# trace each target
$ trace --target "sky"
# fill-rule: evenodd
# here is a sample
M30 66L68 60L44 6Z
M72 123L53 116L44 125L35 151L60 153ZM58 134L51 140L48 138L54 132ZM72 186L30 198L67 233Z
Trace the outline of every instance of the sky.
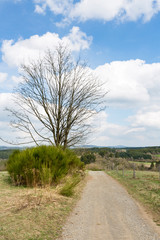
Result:
M160 146L160 26L160 0L92 0L0 0L0 137L9 140L13 140L19 134L12 129L9 124L11 118L4 109L8 106L14 108L13 98L13 89L21 82L20 71L20 65L32 59L36 59L49 48L53 50L58 42L63 42L69 45L73 53L86 60L92 71L105 83L105 87L108 92L105 98L106 104L106 109L104 110L92 120L93 132L88 138L86 144L102 146L111 146L122 145L130 147L151 146ZM2 141L0 140L0 145L7 145Z

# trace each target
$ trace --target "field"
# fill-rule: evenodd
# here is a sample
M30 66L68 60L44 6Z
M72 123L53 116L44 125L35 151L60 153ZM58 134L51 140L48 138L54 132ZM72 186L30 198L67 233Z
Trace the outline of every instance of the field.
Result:
M151 164L151 162L147 162L133 161L128 161L131 163L135 163L135 164L140 166L141 165L143 164L144 166L149 168Z
M160 225L160 185L159 174L158 172L142 171L136 171L136 177L134 180L133 175L133 171L129 170L125 170L124 173L124 177L122 173L119 170L118 174L116 171L107 171L108 174L113 177L126 187L127 190L131 195L142 203L150 214L152 214L153 218L153 220L158 224L156 225Z
M55 188L27 188L19 186L19 187L12 186L7 172L0 172L0 191L1 195L0 200L0 239L3 240L52 240L56 239L61 234L62 226L67 216L73 207L79 196L80 190L84 184L84 181L80 182L76 189L75 197L65 197L59 194L58 195L59 189Z

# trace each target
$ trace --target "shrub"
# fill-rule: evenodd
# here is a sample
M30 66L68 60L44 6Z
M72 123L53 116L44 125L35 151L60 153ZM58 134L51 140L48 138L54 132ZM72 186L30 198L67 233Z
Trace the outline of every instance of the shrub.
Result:
M9 158L7 165L7 169L15 184L25 185L30 186L41 185L41 186L53 184L58 183L61 178L62 178L70 172L74 171L77 169L83 169L83 164L75 154L69 149L63 150L59 148L52 146L41 146L32 148L21 151L17 150L13 152L13 153Z
M104 149L100 149L99 152L98 152L101 157L104 157L107 152L108 151Z
M85 153L85 154L81 156L81 161L85 163L86 164L92 163L95 162L96 158L96 156L92 153Z

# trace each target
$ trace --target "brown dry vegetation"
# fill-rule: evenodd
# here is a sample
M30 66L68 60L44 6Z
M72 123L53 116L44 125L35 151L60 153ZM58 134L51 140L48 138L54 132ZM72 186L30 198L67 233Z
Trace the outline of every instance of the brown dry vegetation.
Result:
M56 239L60 236L63 224L67 216L73 207L75 203L79 196L80 190L84 184L84 181L80 182L76 187L74 197L67 198L58 194L61 187L55 188L25 188L20 186L18 187L12 186L9 181L9 177L7 172L0 172L0 190L1 194L0 201L0 239L3 240L50 240Z

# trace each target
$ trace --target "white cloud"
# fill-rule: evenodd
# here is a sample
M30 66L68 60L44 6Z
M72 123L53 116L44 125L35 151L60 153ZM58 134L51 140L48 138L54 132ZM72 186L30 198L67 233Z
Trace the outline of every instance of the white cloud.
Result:
M95 135L94 142L99 145L116 145L120 144L128 146L138 146L157 145L159 137L160 123L160 108L159 104L160 100L160 63L146 64L145 61L137 59L138 60L121 61L111 62L110 64L106 64L95 69L95 73L102 79L102 82L106 82L105 87L107 89L110 91L107 95L107 105L111 108L117 109L117 124L114 124L108 121L108 115L104 115L99 116L95 122L100 123L97 127L97 131ZM126 118L127 119L123 119L124 126L119 123L119 117L122 118L120 111L123 107L123 111L122 116L126 110ZM132 109L136 113L129 113L128 109ZM124 121L128 119L128 123ZM130 114L128 118L127 117Z
M7 78L8 74L6 73L0 72L0 83L4 82Z
M151 112L143 112L138 111L136 115L129 118L129 122L130 124L124 126L120 124L111 123L108 119L109 115L105 113L107 112L102 112L96 116L93 120L94 127L92 136L89 139L88 144L94 144L100 146L114 146L118 145L131 146L151 146L158 145L159 140L160 120L159 122L160 116L160 107L159 111L155 112L158 107L155 106L155 111ZM147 107L146 110L147 111Z
M13 102L13 94L11 93L0 93L0 122L4 122L2 121L7 122L8 120L8 113L4 111L6 107L11 106L9 107L13 107L13 110L15 106Z
M77 18L81 20L81 21L85 21L91 19L98 19L108 21L110 21L116 18L116 19L134 21L138 20L139 18L143 18L144 21L148 21L156 14L160 11L160 0L117 0L111 0L113 1L107 0L81 0L75 4L73 0L35 0L37 12L43 14L47 7L55 14L61 14L65 17L72 19ZM39 11L37 10L39 5Z
M0 93L0 146L1 144L5 145L9 145L5 143L7 142L10 143L14 143L25 142L24 138L28 137L28 134L15 128L11 127L10 122L14 120L14 118L11 113L10 111L6 111L6 107L7 108L14 110L19 110L19 106L15 103L15 95L11 93ZM37 120L35 116L30 115L30 120L31 118L32 123L34 123L38 129L41 129L42 127L41 123L38 121ZM1 140L2 138L4 141ZM23 103L24 102L20 103L23 104ZM45 132L44 130L43 133Z
M20 64L32 59L36 59L40 56L42 56L47 49L53 49L60 42L62 42L70 46L72 51L79 51L84 49L88 49L92 41L92 38L87 36L86 34L79 29L79 27L73 27L70 31L69 35L66 36L62 38L60 38L58 34L53 33L49 32L41 36L37 35L32 36L28 39L19 39L16 43L12 40L5 40L3 41L1 50L3 55L2 56L3 61L5 62L10 66L16 66L16 67L20 66Z
M73 0L34 0L35 4L36 2L36 9L37 7L37 6L42 7L44 12L46 9L46 7L49 7L51 11L55 13L56 14L67 14L70 9L72 5ZM43 12L39 12L37 13L41 13Z
M73 51L81 51L79 50L83 49L81 50L88 49L92 41L92 37L90 36L88 37L85 32L80 31L79 27L73 27L70 32L65 38L64 36L62 40L70 46Z
M124 9L125 9L126 13L124 16L124 18L128 18L129 20L136 21L138 18L143 17L144 21L149 21L154 15L160 11L160 1L158 0L140 0L142 1L136 0L132 0L134 1L128 1Z
M22 77L12 76L11 79L14 83L19 83L23 81Z
M125 132L123 133L126 134L130 134L131 133L136 134L140 132L144 132L145 130L145 128L143 127L139 127L137 128L133 128L129 129Z
M133 116L131 116L127 119L131 122L132 126L137 127L146 127L154 129L158 129L159 131L160 127L160 106L158 110L157 108L157 110L153 108L153 110L151 110L147 108L140 110Z
M107 95L107 99L111 105L116 106L120 106L129 108L133 108L138 106L141 107L146 105L155 103L160 100L160 93L159 95L160 87L160 63L146 64L145 61L137 59L138 60L118 61L112 62L96 68L95 71L103 82L106 82L106 89L110 90Z
M92 131L92 133L87 143L90 144L95 144L99 146L107 146L111 144L113 145L117 145L120 144L119 137L119 136L123 136L123 134L126 130L127 132L127 127L112 123L108 121L108 114L104 111L102 111L96 115L92 118L90 123L93 128ZM114 140L117 139L116 141Z
M71 11L71 17L76 17L80 18L80 20L84 21L90 19L100 19L108 21L113 19L118 15L120 14L122 6L123 6L124 2L123 0L118 0L120 1L114 0L112 0L112 2L109 0L103 1L105 0L98 0L100 1L94 0L84 0L77 3Z
M41 14L45 15L46 5L45 4L41 6L39 5L35 5L35 12Z

